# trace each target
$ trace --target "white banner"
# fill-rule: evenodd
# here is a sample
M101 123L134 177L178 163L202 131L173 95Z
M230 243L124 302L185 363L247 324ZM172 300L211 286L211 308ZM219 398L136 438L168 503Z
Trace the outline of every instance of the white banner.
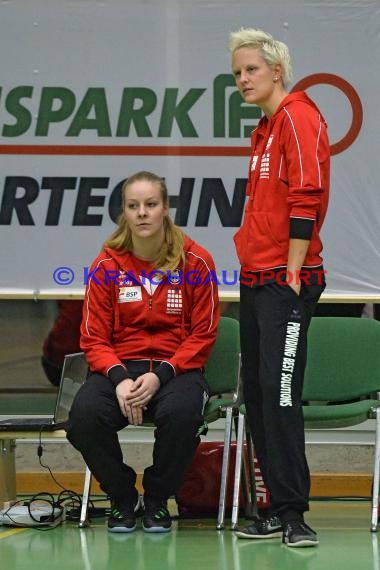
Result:
M328 121L332 152L331 202L323 231L327 294L343 296L380 296L380 241L379 237L380 195L376 173L379 153L378 70L380 51L380 2L345 0L332 3L327 0L306 3L300 0L263 2L223 0L100 1L76 0L22 0L0 3L0 48L2 56L0 91L0 169L1 295L54 295L61 297L83 293L87 268L113 229L119 206L120 183L141 168L153 171L167 178L173 218L188 234L212 252L216 262L222 295L238 291L238 263L232 239L241 222L249 151L249 133L260 117L259 108L244 105L233 83L227 47L229 32L244 26L260 27L288 44L293 57L296 88L306 88Z

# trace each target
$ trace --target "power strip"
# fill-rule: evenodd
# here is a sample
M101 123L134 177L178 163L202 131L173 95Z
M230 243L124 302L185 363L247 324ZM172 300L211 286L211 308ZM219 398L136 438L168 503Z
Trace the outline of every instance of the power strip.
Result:
M89 507L87 514L88 519L95 518L101 518L106 517L108 512L109 512L109 508L99 507ZM68 508L66 514L66 520L71 521L79 521L81 513L81 508Z
M29 508L28 505L16 505L6 509L0 510L0 525L33 527L31 526L44 526L53 527L62 523L65 519L65 508L53 508L47 505L34 505Z

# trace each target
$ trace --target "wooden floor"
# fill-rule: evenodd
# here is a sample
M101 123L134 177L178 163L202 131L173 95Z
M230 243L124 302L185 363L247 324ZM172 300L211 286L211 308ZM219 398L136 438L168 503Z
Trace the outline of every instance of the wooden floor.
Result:
M139 570L285 570L380 570L380 534L369 532L370 504L366 501L313 501L306 521L319 532L320 544L317 548L292 549L281 544L280 539L258 541L237 539L230 530L215 531L215 521L211 519L175 521L171 534L156 535L146 534L139 528L132 534L111 534L107 532L105 519L96 519L89 528L80 530L74 522L67 522L51 530L22 529L0 526L0 552L1 568L5 570L68 570L124 570L128 569Z

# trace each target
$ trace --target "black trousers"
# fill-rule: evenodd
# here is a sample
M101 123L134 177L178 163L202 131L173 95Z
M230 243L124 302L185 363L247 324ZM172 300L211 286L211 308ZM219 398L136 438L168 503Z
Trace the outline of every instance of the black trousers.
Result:
M145 493L159 499L165 500L176 493L181 485L185 473L194 455L200 440L199 435L204 425L203 411L208 395L208 387L201 370L193 370L175 377L159 389L150 402L144 416L144 421L151 422L156 426L154 433L153 464L144 470L143 485ZM82 455L87 465L105 493L115 499L129 500L133 498L136 479L136 474L133 468L124 462L117 432L128 425L128 420L121 414L114 387L109 379L99 374L92 374L80 388L73 402L67 428L67 438ZM133 370L128 366L132 379L149 370L147 365L139 363Z
M303 285L299 297L287 284L272 283L263 286L251 287L242 284L240 298L240 316L243 388L248 420L252 435L256 453L265 483L271 495L272 511L280 515L282 519L299 518L309 507L310 475L305 453L304 423L302 409L302 391L307 352L307 332L313 312L324 287L319 285Z

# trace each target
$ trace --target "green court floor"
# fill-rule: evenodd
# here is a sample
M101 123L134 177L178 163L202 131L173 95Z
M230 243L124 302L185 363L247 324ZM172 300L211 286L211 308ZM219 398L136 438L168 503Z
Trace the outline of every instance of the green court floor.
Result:
M18 529L4 526L0 526L0 554L1 568L5 570L139 570L201 570L205 569L232 570L380 570L380 534L369 532L370 504L366 501L349 501L321 502L313 501L306 521L319 532L320 544L317 548L292 549L281 544L279 539L259 541L237 539L230 530L215 531L215 520L176 520L171 534L153 535L144 533L140 528L131 534L111 534L106 531L105 519L98 519L89 528L80 530L75 523L67 522L50 531L41 531L34 529Z

